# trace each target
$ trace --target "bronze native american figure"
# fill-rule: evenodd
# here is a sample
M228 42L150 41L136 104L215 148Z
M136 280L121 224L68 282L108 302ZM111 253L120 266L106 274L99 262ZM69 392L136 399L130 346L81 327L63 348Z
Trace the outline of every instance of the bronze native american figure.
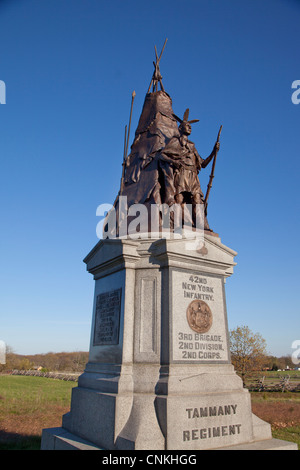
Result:
M188 140L188 137L191 133L191 124L200 120L194 120L188 121L189 109L186 109L182 120L174 115L180 123L179 130L180 135L172 138L161 152L159 157L162 161L163 170L166 176L166 203L170 205L175 202L181 205L188 203L192 204L194 210L198 204L205 204L203 193L201 189L198 174L201 169L206 167L217 153L220 147L219 142L216 142L212 152L206 159L202 159L196 149L194 143ZM206 217L205 216L204 225L204 230L210 230ZM195 222L195 211L193 214L193 222Z
M208 191L205 198L201 189L198 174L201 169L206 167L217 154L220 147L218 139L210 155L206 159L201 158L194 145L188 138L191 133L191 124L199 120L189 120L189 109L186 109L182 120L175 115L172 108L172 101L162 84L162 78L159 68L159 62L166 43L165 43L159 58L155 47L156 59L154 66L154 71L148 91L146 95L143 108L131 147L130 153L124 160L124 168L120 190L113 207L116 212L120 211L120 196L126 197L128 209L135 204L142 204L148 208L151 214L150 206L154 204L158 206L165 205L171 208L174 203L183 207L187 204L192 205L191 224L193 228L196 224L197 208L204 205L204 230L213 232L210 228L206 217L207 209L207 197L211 186L212 174ZM118 226L115 234L118 236ZM160 90L157 89L160 83Z

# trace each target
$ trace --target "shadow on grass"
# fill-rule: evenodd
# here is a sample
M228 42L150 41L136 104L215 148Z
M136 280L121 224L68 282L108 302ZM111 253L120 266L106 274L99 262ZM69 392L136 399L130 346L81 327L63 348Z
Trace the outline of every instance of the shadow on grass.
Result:
M272 428L272 436L275 438L292 442L296 443L298 446L298 450L300 450L300 426L295 426L293 427L288 427L284 429L276 429Z
M40 450L41 441L41 437L37 435L25 435L14 433L8 433L4 431L0 431L0 450Z

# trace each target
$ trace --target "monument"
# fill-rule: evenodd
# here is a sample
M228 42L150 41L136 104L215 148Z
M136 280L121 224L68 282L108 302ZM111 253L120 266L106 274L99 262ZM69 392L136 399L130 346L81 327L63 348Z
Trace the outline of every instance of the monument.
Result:
M288 450L297 448L296 444L272 438L270 426L252 414L250 395L233 369L230 358L225 289L225 281L234 271L236 252L222 243L220 238L209 225L207 217L208 198L212 184L217 155L220 149L220 129L211 153L207 158L202 158L189 138L192 124L198 120L189 120L189 109L185 110L182 119L174 114L171 99L164 89L159 64L163 50L159 57L155 47L156 59L153 73L129 156L127 151L129 134L125 135L123 170L120 189L111 212L107 215L103 237L85 258L87 269L95 278L95 287L89 360L72 393L71 411L62 417L62 427L42 430L42 449L141 450L147 450L270 449ZM197 174L212 162L212 169L205 197Z

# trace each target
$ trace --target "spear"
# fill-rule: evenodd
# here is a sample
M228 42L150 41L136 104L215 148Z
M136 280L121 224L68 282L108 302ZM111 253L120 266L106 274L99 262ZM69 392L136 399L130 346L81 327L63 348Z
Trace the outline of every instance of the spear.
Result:
M153 83L153 92L154 92L156 87L156 92L157 90L157 82L159 81L162 91L165 91L162 82L162 77L159 70L159 63L161 59L163 53L167 42L167 37L166 39L162 49L159 57L158 57L156 45L155 48L156 62L153 62L154 68L155 68L147 93L150 93L151 86Z
M133 91L132 95L131 106L130 115L128 131L127 140L126 149L126 153L125 158L127 159L128 150L128 146L130 131L131 124L132 112L134 99L136 95L135 91Z
M133 91L132 96L130 114L128 130L128 133L126 137L127 128L127 124L125 127L124 149L123 159L123 163L121 183L120 194L122 194L124 188L124 184L125 170L128 152L128 145L130 133L131 122L132 116L132 112L134 99L136 95L135 91Z
M122 194L124 187L125 168L126 156L126 147L127 129L127 124L125 127L124 148L123 156L122 169L122 173L120 189L120 194Z
M207 211L208 201L209 194L212 186L212 181L214 177L215 166L216 164L216 159L218 151L216 151L215 154L213 162L212 169L209 181L207 188L207 190L204 202L205 214L206 215L207 215ZM222 129L222 125L221 124L218 134L216 143L217 142L218 144L220 137L220 136Z

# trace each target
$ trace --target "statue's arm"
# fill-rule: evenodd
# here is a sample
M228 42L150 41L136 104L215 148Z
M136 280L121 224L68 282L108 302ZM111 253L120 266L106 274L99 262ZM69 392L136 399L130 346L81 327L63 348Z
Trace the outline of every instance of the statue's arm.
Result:
M160 159L165 161L175 166L179 166L181 158L181 156L178 147L178 143L176 139L171 139L171 141L167 144L165 148L160 151L159 157Z
M207 158L203 160L201 165L202 167L203 168L204 168L210 163L213 158L215 153L213 151Z
M163 150L163 151L160 152L160 158L170 163L172 163L180 160L180 156L178 155L176 155L171 152L169 153Z
M199 171L203 165L204 160L199 154L194 145L194 153L196 158L197 166L197 170Z
M204 168L209 164L218 151L220 146L219 142L217 142L214 147L211 153L207 158L203 160L201 165L203 169Z

